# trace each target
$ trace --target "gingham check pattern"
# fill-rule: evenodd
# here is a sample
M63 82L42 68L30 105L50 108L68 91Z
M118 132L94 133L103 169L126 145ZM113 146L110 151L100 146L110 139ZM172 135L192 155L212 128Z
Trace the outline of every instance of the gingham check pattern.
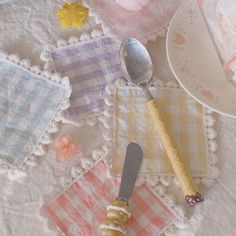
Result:
M120 44L115 38L105 36L88 41L82 42L57 49L52 52L52 57L56 71L60 72L64 76L69 76L72 89L72 94L70 99L71 103L71 107L69 109L69 117L76 120L77 118L84 117L95 114L102 111L105 106L103 96L106 85L112 82L117 78L122 76L119 60L119 50Z
M51 121L54 117L61 103L64 101L66 92L63 87L41 78L41 77L26 70L6 60L0 59L0 121L0 158L5 160L14 165L19 165L26 156L32 153L34 147L39 143L41 138Z
M96 13L100 15L105 23L109 26L111 30L122 38L130 37L141 38L145 36L150 35L154 33L159 29L168 25L174 13L182 1L183 0L160 0L150 1L142 10L138 11L129 11L123 8L114 1L106 0L90 0L89 3Z
M94 236L98 235L97 230L102 221L106 218L106 207L115 199L119 184L117 180L107 178L106 171L106 167L103 161L101 161L78 180L74 182L65 190L44 206L43 209L64 233L67 236ZM130 202L130 206L132 211L132 216L127 226L127 231L129 236L150 236L162 231L167 227L171 225L176 218L176 215L150 187L145 184L142 186L134 189Z
M113 126L113 132L112 151L111 155L112 161L112 169L115 174L120 174L123 164L125 153L125 147L127 143L134 141L138 143L142 148L144 152L144 161L141 169L141 173L146 174L172 174L173 172L157 132L155 124L152 119L146 105L146 100L141 90L137 88L120 87L116 89L114 96L115 103L112 109L114 109ZM188 166L193 176L201 176L207 173L207 164L208 152L205 134L205 126L203 112L203 107L188 96L181 89L155 88L151 91L155 99L158 103L164 117L165 121L182 157Z

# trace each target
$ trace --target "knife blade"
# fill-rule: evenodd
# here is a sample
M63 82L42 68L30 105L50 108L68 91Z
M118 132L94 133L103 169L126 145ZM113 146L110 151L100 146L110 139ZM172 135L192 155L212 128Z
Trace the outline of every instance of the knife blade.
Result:
M117 199L119 200L128 202L129 198L130 198L136 181L143 157L143 152L141 148L138 144L134 143L130 143L127 147L127 149L124 163L123 168L122 174L120 187Z

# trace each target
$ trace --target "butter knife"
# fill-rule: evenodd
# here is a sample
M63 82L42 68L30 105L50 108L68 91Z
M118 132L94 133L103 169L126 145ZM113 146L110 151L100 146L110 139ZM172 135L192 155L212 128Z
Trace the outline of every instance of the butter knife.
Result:
M128 202L129 198L131 197L132 191L136 181L140 167L142 162L143 154L141 147L138 144L134 143L130 143L127 148L127 150L123 168L119 193L117 199L119 200Z
M101 224L99 230L100 236L126 236L125 225L131 216L131 212L129 208L128 201L132 194L138 174L142 161L143 157L143 153L141 148L138 144L134 143L130 143L127 148L126 155L123 168L120 187L119 191L118 196L115 201L112 202L107 208L107 217L105 221Z

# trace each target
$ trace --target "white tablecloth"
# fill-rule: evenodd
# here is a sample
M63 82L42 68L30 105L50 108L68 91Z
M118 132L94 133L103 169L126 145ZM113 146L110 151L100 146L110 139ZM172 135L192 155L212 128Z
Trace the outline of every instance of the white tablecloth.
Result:
M49 236L58 235L58 232L48 230L45 223L45 219L40 216L38 212L43 196L47 194L52 194L62 189L64 183L70 174L70 165L66 166L56 163L52 152L50 152L43 158L41 158L38 166L30 168L28 176L20 182L8 180L6 176L0 173L0 236ZM206 193L204 202L194 208L193 215L190 223L192 228L184 233L183 231L178 235L200 235L198 236L223 235L231 236L236 235L235 217L236 219L236 186L235 182L236 178L236 147L235 143L236 137L236 120L218 115L217 116L218 145L219 143L218 154L220 161L219 165L221 172L220 176L216 182ZM9 53L16 52L23 58L29 58L33 64L42 64L39 58L40 53L46 43L53 43L61 37L68 38L69 35L80 35L80 30L62 30L60 27L56 18L56 9L64 2L60 0L41 0L37 1L25 0L18 0L16 4L5 6L0 6L0 48L5 48ZM164 50L164 40L159 40L148 45L154 49L154 58L158 58L157 54ZM162 61L157 60L154 64L158 65L156 71L161 79L167 79L169 73L160 65L167 63ZM93 133L93 137L100 137L100 131ZM90 29L87 25L83 31Z

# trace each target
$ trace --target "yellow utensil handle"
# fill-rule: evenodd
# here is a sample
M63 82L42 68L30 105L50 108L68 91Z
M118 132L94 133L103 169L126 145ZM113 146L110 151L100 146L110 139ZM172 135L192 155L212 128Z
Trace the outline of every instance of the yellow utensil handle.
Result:
M171 137L168 132L167 128L161 115L156 102L152 99L147 102L147 105L153 119L156 124L158 131L164 147L173 169L181 185L181 187L185 195L187 195L191 196L196 194L197 192L193 179L189 172L187 170L183 162L180 157L177 149Z
M99 231L99 236L125 236L125 226L127 223L131 214L129 207L127 202L118 200L115 200L108 206L107 210L107 214L106 218L100 226Z

